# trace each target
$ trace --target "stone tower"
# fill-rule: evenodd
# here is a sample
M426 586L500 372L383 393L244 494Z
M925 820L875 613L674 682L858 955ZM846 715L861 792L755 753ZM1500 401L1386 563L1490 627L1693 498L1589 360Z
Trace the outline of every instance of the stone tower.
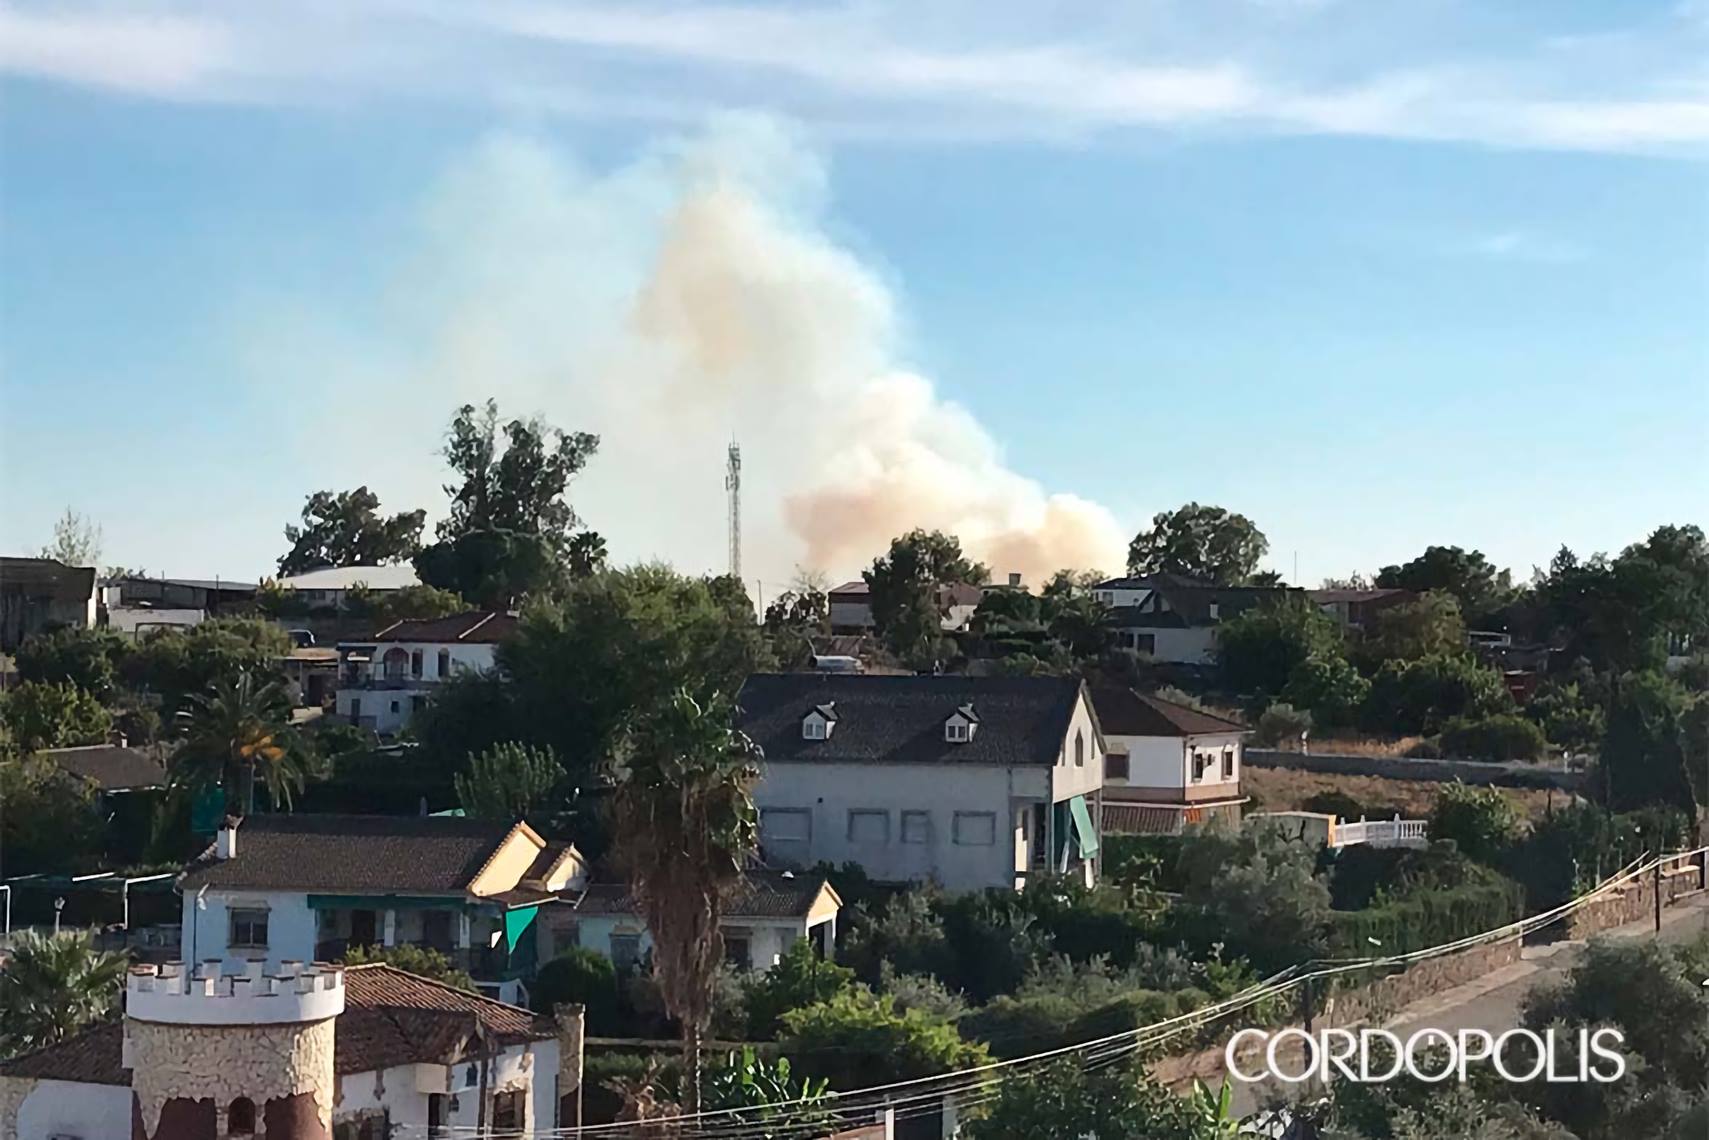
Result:
M132 1140L219 1140L229 1135L263 1135L269 1140L329 1140L334 1090L334 1022L345 1006L344 976L341 967L284 962L270 975L258 960L240 974L222 974L219 961L209 961L189 972L179 963L133 967L127 981L124 1056L137 1102Z

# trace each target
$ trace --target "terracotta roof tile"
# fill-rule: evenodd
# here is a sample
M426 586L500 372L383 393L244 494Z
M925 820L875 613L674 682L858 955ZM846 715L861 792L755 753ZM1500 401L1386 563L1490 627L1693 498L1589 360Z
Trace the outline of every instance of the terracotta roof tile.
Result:
M249 816L237 829L237 857L221 861L206 852L186 869L180 885L191 890L204 885L243 889L273 889L321 892L454 893L465 890L512 828L484 821L442 816L428 817L307 814Z
M1180 737L1205 734L1222 734L1247 731L1246 726L1231 720L1120 686L1096 686L1090 692L1100 727L1107 736L1151 736Z
M129 1072L121 1066L123 1026L118 1020L95 1026L56 1044L0 1063L0 1076L48 1079L95 1084L129 1086Z

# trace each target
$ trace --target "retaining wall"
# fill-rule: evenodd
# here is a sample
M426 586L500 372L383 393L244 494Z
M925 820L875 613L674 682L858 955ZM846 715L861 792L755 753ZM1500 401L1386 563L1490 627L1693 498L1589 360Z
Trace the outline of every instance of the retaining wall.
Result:
M1245 762L1258 767L1292 769L1330 774L1359 775L1428 782L1460 782L1471 785L1525 788L1556 788L1577 792L1585 783L1584 773L1535 766L1455 760L1442 760L1288 752L1248 748L1244 754Z

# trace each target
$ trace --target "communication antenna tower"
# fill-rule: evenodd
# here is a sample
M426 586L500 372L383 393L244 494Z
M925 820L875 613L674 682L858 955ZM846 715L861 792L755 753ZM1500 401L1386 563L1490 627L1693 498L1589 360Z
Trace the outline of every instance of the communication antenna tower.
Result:
M725 485L728 496L728 572L736 581L741 581L741 506L740 499L741 477L741 456L738 444L732 440L727 453L727 471Z

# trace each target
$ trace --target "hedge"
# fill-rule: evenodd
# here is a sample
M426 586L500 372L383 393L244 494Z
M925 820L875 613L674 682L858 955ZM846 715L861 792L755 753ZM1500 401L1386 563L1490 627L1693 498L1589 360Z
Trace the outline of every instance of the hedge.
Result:
M1364 956L1379 948L1384 954L1404 953L1442 944L1513 923L1524 915L1524 890L1510 879L1493 879L1449 889L1418 890L1379 906L1357 911L1333 913L1332 922L1335 940L1343 952ZM1374 948L1368 939L1377 940Z

